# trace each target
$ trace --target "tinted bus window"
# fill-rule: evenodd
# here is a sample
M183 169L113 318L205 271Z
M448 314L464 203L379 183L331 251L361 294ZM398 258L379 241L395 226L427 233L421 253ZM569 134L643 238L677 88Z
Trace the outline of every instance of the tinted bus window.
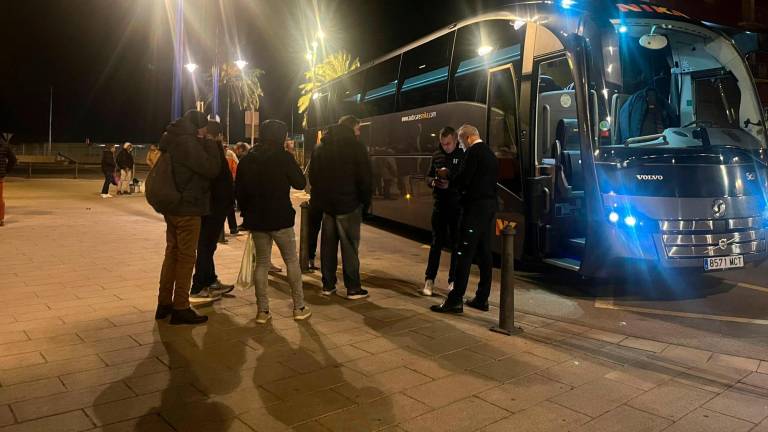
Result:
M395 106L395 97L397 89L398 79L398 74L400 63L400 58L399 56L383 62L368 69L365 80L366 80L365 91L363 98L363 109L366 116L375 116L394 112Z
M454 33L452 32L412 49L404 54L400 75L403 82L399 97L399 111L446 103L448 84L448 72L453 42Z
M453 70L453 77L449 97L449 101L465 101L485 103L487 95L487 74L489 68L510 63L515 64L515 70L519 75L521 62L521 50L524 27L516 30L513 22L506 20L491 20L481 22L460 28L457 33L454 51Z
M330 92L328 87L324 87L317 90L313 96L308 109L308 123L309 127L314 128L323 127L333 123L333 118L334 114L331 109L329 98Z
M347 76L338 81L333 84L331 94L333 103L335 106L336 117L340 117L346 115L353 115L359 117L363 116L361 103L362 99L363 75L361 72L353 75Z

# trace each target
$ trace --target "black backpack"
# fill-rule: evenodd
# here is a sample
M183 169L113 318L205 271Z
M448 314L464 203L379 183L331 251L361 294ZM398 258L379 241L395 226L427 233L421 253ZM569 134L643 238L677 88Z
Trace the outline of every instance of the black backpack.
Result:
M145 196L148 202L158 213L167 214L178 206L182 199L182 194L177 187L173 170L173 165L171 156L167 151L162 151L156 163L147 176L145 183Z

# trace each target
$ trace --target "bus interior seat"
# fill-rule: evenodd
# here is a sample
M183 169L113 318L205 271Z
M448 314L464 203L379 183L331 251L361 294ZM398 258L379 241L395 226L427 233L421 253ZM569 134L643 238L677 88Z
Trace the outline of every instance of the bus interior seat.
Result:
M551 146L555 138L558 123L563 119L575 119L577 115L575 100L575 90L556 90L544 93L540 93L539 98L538 107L537 142L539 146L538 151L538 160L552 153ZM578 150L578 141L576 147Z
M619 114L622 106L624 105L631 95L622 93L617 93L613 95L611 103L611 112L610 114L613 121L613 125L611 127L611 142L614 143L616 138L616 133L618 129L619 125Z
M583 176L580 153L580 142L578 128L578 121L574 118L563 118L558 121L555 136L560 148L553 148L553 156L558 158L564 177L572 191L583 191Z

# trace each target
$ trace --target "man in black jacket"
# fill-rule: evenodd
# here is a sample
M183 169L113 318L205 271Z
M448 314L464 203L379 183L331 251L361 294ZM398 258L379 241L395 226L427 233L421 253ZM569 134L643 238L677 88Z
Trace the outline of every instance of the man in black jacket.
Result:
M459 138L467 149L463 170L453 182L462 193L462 207L463 213L457 249L457 260L454 286L443 304L431 306L432 311L443 313L463 313L463 297L466 291L472 262L475 257L481 274L475 298L467 302L468 306L487 312L492 278L492 252L491 248L493 219L497 208L496 184L498 175L498 161L492 150L480 138L476 127L464 124L459 130Z
M344 280L348 299L358 299L368 297L368 292L361 287L358 252L363 209L370 205L372 191L371 172L367 151L356 137L360 122L352 116L344 116L338 124L330 127L313 153L309 171L309 177L312 188L312 205L317 205L324 213L322 224L321 243L321 268L323 288L322 295L332 295L336 289L337 254L340 243L341 249Z
M116 157L116 163L121 175L120 178L120 182L118 188L118 195L123 194L130 194L130 185L133 179L134 167L134 158L132 154L133 148L132 144L130 142L126 142Z
M0 141L0 226L4 226L5 208L5 203L3 195L4 183L5 178L15 166L17 162L17 159L14 153L7 143Z
M266 324L271 318L267 289L272 243L277 244L286 266L289 285L291 289L294 305L293 315L295 320L307 319L311 314L309 307L304 304L302 282L294 233L295 211L290 199L290 189L303 190L306 186L306 180L294 157L284 149L288 129L284 122L273 120L267 120L260 127L262 142L243 158L239 163L236 178L236 195L243 217L243 227L251 232L251 236L254 243L256 265L254 279L258 308L257 323Z
M195 304L208 303L220 299L222 295L234 290L234 285L223 284L217 277L214 260L218 240L228 214L234 209L234 185L222 144L222 126L218 121L208 121L206 141L213 141L218 151L217 159L220 166L219 174L210 183L210 214L202 216L200 234L197 247L197 256L190 294L190 303Z
M101 168L104 177L104 181L101 192L101 198L108 198L112 197L109 193L109 188L110 184L114 183L114 174L116 169L115 154L114 156L115 149L113 145L106 145L102 151Z
M214 141L204 139L208 122L205 114L199 111L190 110L184 116L168 126L159 143L160 152L166 152L171 158L175 185L181 194L181 201L172 209L163 214L167 225L166 236L167 244L159 284L158 306L155 319L163 319L171 314L171 324L198 324L207 321L207 316L200 316L189 307L189 293L196 256L197 245L201 226L201 217L210 214L210 183L218 174L221 168L218 149Z
M464 151L459 147L456 131L450 127L445 127L439 133L440 147L433 155L430 170L427 176L427 182L429 187L433 188L434 203L431 221L432 227L432 241L429 254L428 263L425 273L425 285L420 294L431 297L439 266L442 250L445 246L450 246L451 256L448 279L450 291L454 281L457 258L455 245L458 237L459 225L461 216L460 193L454 181L460 172L464 157Z

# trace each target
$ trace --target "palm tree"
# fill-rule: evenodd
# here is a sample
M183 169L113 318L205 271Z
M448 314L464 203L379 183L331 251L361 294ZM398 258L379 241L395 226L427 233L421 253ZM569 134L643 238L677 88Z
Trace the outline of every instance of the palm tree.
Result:
M264 71L260 69L252 68L243 70L233 63L226 63L219 70L219 84L227 94L226 127L227 142L230 137L230 109L231 101L237 104L241 110L250 110L255 111L259 109L260 99L263 94L259 79L264 75Z
M347 52L342 50L329 55L320 63L311 68L304 74L307 81L299 86L301 93L297 103L299 113L304 115L303 124L306 128L307 118L306 113L313 95L317 89L324 84L350 72L360 66L359 58L352 60L352 56Z

